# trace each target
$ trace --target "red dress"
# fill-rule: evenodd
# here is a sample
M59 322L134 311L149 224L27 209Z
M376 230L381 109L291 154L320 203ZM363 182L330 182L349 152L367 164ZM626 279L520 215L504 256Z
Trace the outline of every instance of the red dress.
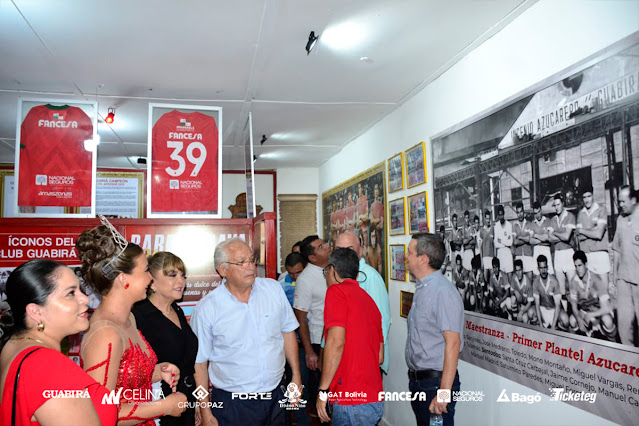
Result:
M115 391L122 389L119 398L118 413L118 422L137 420L139 425L146 426L156 426L153 418L144 418L136 415L138 403L149 403L152 399L152 377L157 361L157 356L142 334L138 331L144 347L130 339L125 339L123 330L113 322L106 320L100 320L93 323L83 338L82 348L83 352L96 331L103 327L109 327L116 330L121 339L122 347L126 347L119 360L114 359L111 349L112 343L106 345L108 349L107 357L104 361L92 366L83 365L87 373L94 370L104 371L103 385L108 382L111 374L115 372L114 367L118 361L117 378L115 385ZM133 403L134 405L132 409L122 407L122 404ZM131 320L135 327L135 319L131 313Z
M70 359L58 351L48 348L42 347L38 349L32 346L25 349L18 354L11 363L5 381L0 409L0 425L11 425L12 403L14 389L15 377L19 364L28 353L36 349L24 362L21 367L16 396L16 425L40 425L37 421L31 421L35 411L59 391L81 391L86 389L93 403L102 425L115 425L117 420L117 410L115 405L102 404L102 397L109 392L106 388L98 383ZM43 397L46 390L48 395Z

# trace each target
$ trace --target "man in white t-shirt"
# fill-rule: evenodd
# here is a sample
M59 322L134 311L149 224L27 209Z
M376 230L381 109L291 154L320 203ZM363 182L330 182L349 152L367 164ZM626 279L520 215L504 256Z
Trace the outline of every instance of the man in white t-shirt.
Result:
M513 232L512 225L509 221L505 220L505 213L503 205L500 205L496 207L498 221L494 224L494 243L496 254L500 264L500 270L506 273L509 281L510 280L514 269L513 262L513 257L511 249L513 242Z
M320 378L319 361L320 346L324 329L324 304L327 288L323 271L328 264L328 259L330 252L329 245L316 235L305 237L300 246L300 253L307 259L308 263L306 267L298 277L296 282L293 307L300 326L298 330L300 341L304 348L305 358L306 365L309 371L308 380L307 399L311 405L316 401ZM312 406L311 413L316 409Z

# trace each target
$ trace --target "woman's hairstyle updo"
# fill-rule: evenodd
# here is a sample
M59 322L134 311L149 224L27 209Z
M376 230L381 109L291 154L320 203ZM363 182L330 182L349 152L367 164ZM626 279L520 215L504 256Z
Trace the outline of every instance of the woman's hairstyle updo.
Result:
M18 267L9 275L6 286L7 301L12 312L3 314L0 324L2 331L2 343L6 342L11 336L27 331L26 316L26 306L32 303L42 306L46 304L48 298L54 291L61 273L60 268L68 266L62 263L46 259L39 259L26 262Z
M103 224L92 229L83 231L76 243L79 258L82 262L82 276L86 283L90 285L100 294L104 296L111 290L115 278L121 273L131 274L136 265L135 259L144 252L139 245L129 242L122 254L120 248L115 242L111 231Z

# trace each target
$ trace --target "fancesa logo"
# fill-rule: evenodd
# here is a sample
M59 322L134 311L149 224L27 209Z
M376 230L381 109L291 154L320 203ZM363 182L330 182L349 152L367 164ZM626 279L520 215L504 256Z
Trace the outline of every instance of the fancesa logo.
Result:
M166 398L165 397L161 389L128 389L120 388L116 390L112 390L107 394L104 395L102 399L102 404L115 405L119 404L121 400L150 401Z

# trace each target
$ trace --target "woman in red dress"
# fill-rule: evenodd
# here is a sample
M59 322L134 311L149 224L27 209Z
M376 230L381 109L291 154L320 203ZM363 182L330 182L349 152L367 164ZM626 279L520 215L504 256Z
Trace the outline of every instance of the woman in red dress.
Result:
M64 337L86 330L89 325L87 310L88 297L81 292L78 279L72 270L62 263L49 260L32 260L16 268L8 278L6 293L11 312L5 312L1 318L2 338L4 345L0 354L0 425L42 425L59 424L84 426L115 425L117 418L116 405L102 404L102 399L109 391L98 383L70 359L60 352L60 342Z
M119 395L119 405L118 424L123 425L141 424L155 426L153 419L164 415L179 416L186 408L186 398L184 394L176 392L153 402L152 383L163 380L174 389L179 377L179 368L168 362L157 364L157 356L137 328L131 308L134 303L146 298L146 292L151 280L145 255L138 245L127 242L109 222L102 218L103 225L83 232L76 243L79 258L82 262L82 274L86 283L92 286L103 298L91 318L89 331L84 335L81 348L81 358L85 371L110 390L122 391Z

